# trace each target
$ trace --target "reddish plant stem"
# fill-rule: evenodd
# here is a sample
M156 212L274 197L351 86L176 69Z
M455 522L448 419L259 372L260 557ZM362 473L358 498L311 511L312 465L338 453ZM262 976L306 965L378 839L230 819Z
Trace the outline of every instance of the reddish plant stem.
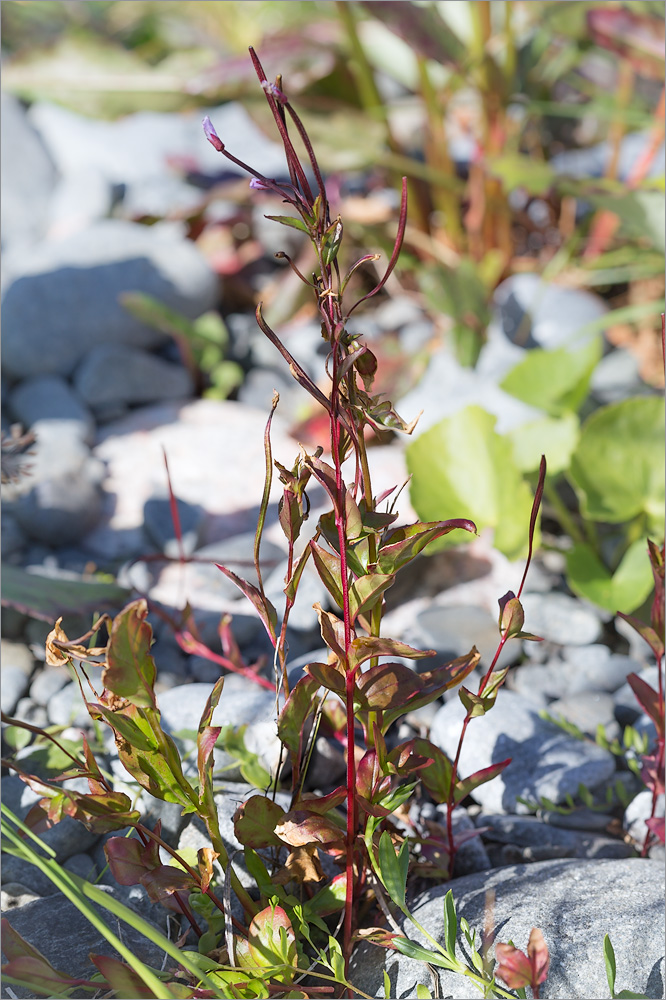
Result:
M174 897L178 906L183 914L189 922L198 938L201 938L203 933L195 918L191 909L182 897L180 892L174 892Z
M215 653L201 642L195 639L190 632L183 632L176 632L175 637L180 647L186 652L202 656L232 672L240 674L267 690L275 692L275 686L271 681L256 673L250 667L240 668L227 658Z

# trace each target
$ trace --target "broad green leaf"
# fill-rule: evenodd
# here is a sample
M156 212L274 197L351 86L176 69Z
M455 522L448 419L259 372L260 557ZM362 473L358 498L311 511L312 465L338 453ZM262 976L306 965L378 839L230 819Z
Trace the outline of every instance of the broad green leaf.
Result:
M367 612L375 605L382 595L394 582L395 574L370 573L355 580L349 590L349 597L350 611L352 622L361 614Z
M432 758L432 763L421 770L419 775L422 782L435 802L447 802L453 778L453 767L452 763L443 751L425 739L421 739L417 741L419 752Z
M383 0L375 0L368 2L362 3L366 11L378 19L384 25L406 42L412 51L423 57L453 68L457 68L464 64L468 56L465 45L434 6L416 7L412 3Z
M156 666L150 651L152 640L152 628L146 620L148 608L144 598L131 603L114 619L106 655L106 664L101 678L105 687L120 697L126 698L138 706L146 708L155 708L156 704L155 694L153 689L156 676Z
M407 840L403 841L398 852L396 852L388 831L384 831L380 838L378 853L378 864L382 881L392 901L404 911L406 907L406 884L409 862L409 845Z
M506 192L510 192L518 188L523 188L530 194L534 195L545 194L552 186L557 176L555 170L547 162L533 158L528 155L517 153L507 153L496 156L486 157L485 161L490 174L500 179Z
M320 685L334 692L344 698L346 692L345 679L342 675L336 668L329 664L315 662L307 665L305 669L318 685Z
M601 408L591 415L582 427L580 440L571 460L571 476L578 490L583 514L595 520L616 523L644 514L648 517L648 533L663 538L663 516L665 499L664 478L664 399L658 396L635 397Z
M592 548L588 544L576 543L566 555L567 581L573 592L612 613L629 614L642 605L653 589L653 577L646 553L647 548L645 539L639 539L628 548L615 572L611 574L601 562Z
M480 274L477 263L464 256L454 268L439 263L422 269L418 280L421 291L433 311L453 318L452 334L457 358L462 365L472 367L477 361L490 317L489 294Z
M86 615L109 608L121 607L132 597L130 591L111 582L55 579L31 572L20 567L2 563L2 605L15 608L28 616L51 623L60 617L68 615Z
M576 351L562 347L551 351L539 349L529 350L525 356L505 377L501 384L503 389L524 402L557 416L567 411L576 411L586 398L592 373L601 356L601 339L596 335Z
M304 677L299 680L290 693L278 719L278 734L282 742L293 753L301 753L306 719L316 710L318 702L315 696L319 686L319 682L310 677Z
M513 458L517 468L524 473L538 472L542 454L546 456L549 475L555 475L568 469L572 454L579 440L580 426L578 416L572 412L566 412L558 417L546 417L520 426L508 432L506 436L512 442Z
M383 663L371 667L358 678L355 701L361 711L390 709L406 703L408 699L421 690L421 685L418 674L399 663Z
M430 1000L432 994L426 986L422 984L417 984L416 988L418 1000ZM390 995L386 994L388 996Z
M419 516L425 520L441 520L460 516L471 519L480 531L488 526L495 529L494 545L512 560L526 553L532 502L531 492L514 463L509 442L495 432L495 418L478 406L470 406L433 426L407 448L407 466L412 475L411 500ZM448 543L459 544L470 536L461 532L455 532L430 544L430 549L435 551Z

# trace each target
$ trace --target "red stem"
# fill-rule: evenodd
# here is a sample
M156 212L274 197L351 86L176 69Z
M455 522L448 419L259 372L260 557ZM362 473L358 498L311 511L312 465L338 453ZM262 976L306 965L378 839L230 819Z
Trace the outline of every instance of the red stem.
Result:
M230 660L215 653L197 639L188 631L175 632L176 640L181 648L188 653L194 653L214 662L232 672L240 674L262 687L273 692L275 691L275 685L266 678L256 673L249 667L239 667Z

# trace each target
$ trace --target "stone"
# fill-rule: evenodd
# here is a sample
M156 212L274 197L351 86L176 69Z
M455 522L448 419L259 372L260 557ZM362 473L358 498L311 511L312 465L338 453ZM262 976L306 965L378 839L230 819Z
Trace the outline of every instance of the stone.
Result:
M548 824L533 816L497 815L480 814L476 819L476 826L486 828L483 835L485 841L491 841L525 849L522 853L522 860L531 860L531 855L535 853L534 849L553 847L563 849L561 856L583 858L610 858L633 857L635 853L630 845L619 839L579 830L568 829Z
M614 146L609 142L602 142L585 148L565 150L554 155L549 161L551 166L559 173L578 178L597 177L604 176L615 153ZM619 180L626 181L637 160L650 148L652 141L649 132L631 132L621 138L617 166L617 175ZM663 147L656 150L649 167L647 176L652 177L658 176L663 162Z
M526 813L527 807L516 800L519 796L533 802L543 796L558 804L564 801L567 794L576 795L579 783L592 789L614 774L615 764L612 754L593 744L580 742L539 717L534 705L514 691L501 690L494 708L481 718L472 720L467 731L460 756L459 773L464 778L477 771L509 758L511 762L506 769L490 781L476 788L471 796L488 812L507 813ZM466 711L460 701L452 699L443 705L436 715L429 738L453 760Z
M79 852L69 857L63 864L63 868L72 872L87 881L94 882L97 876L97 872L95 864L91 856L87 853Z
M28 647L23 643L3 639L0 644L0 657L2 662L3 678L5 669L10 666L15 668L28 678L30 677L33 671L35 664L34 658Z
M18 720L23 721L39 728L45 728L48 724L48 717L45 708L34 703L30 697L23 697L18 702L12 713L12 717Z
M480 668L487 671L495 654L500 639L497 621L486 611L479 607L459 605L442 606L434 605L417 615L414 625L414 640L412 644L420 648L436 650L441 661L450 660L468 653L475 645L481 654ZM496 667L501 668L515 663L521 656L520 644L508 642L503 648ZM431 669L436 664L433 659L423 660L423 669Z
M66 685L71 679L70 671L66 667L48 666L39 671L32 682L30 688L30 696L36 704L44 707L48 706L52 697Z
M0 690L0 703L3 713L11 716L17 705L29 689L29 677L19 667L3 663L1 672L2 682Z
M218 280L191 241L163 237L146 226L107 218L62 241L43 244L27 253L8 254L3 301L4 334L3 367L15 378L44 374L70 375L90 349L106 344L126 344L135 347L150 347L164 342L164 335L134 319L122 306L118 296L129 290L146 293L192 318L215 306L218 295Z
M143 513L146 500L168 488L163 458L166 450L173 489L179 499L200 507L208 513L203 540L205 544L254 531L265 475L265 459L263 447L266 414L237 402L203 399L184 404L168 403L143 408L115 423L106 425L99 434L93 455L106 464L104 512L100 526L86 537L86 547L94 557L120 560L140 555L144 550ZM298 449L277 414L272 425L273 457L290 466ZM277 514L274 505L281 494L281 485L275 481L267 521L267 529L276 524ZM163 597L159 586L151 595L156 601L172 605L178 586L176 582Z
M70 681L54 694L47 705L47 709L50 722L54 725L80 727L88 727L93 723L82 699L78 683L74 681Z
M56 968L78 978L88 978L96 970L89 958L90 953L119 956L106 939L64 895L57 893L10 911L6 916L13 929L34 947ZM158 969L162 967L163 952L128 923L123 922L121 930L123 944L140 960L150 966ZM119 935L118 920L107 911L92 903L100 917L115 934ZM121 887L99 886L100 890L115 899L126 903L128 895ZM32 995L21 987L12 987L16 996L23 998ZM160 920L157 906L151 914L153 928L157 929L155 917Z
M619 735L619 727L614 717L614 703L611 695L601 692L590 691L574 694L551 703L548 708L549 714L555 717L562 716L566 721L575 725L584 732L594 737L598 726L602 725L608 739L612 739Z
M494 891L493 922L497 941L511 941L524 952L532 929L535 925L542 930L551 958L547 982L540 989L545 1000L580 1000L608 995L603 946L604 936L609 933L616 955L618 989L630 989L651 998L663 997L663 867L659 862L640 859L592 860L571 859L540 862L526 868L520 865L470 875L432 888L409 904L413 914L436 940L444 941L443 902L449 888L453 892L458 919L466 918L478 941L483 938L486 891ZM424 964L372 945L361 945L352 958L349 979L360 990L373 997L382 995L384 968L389 974L392 997L415 998L418 982L433 990L431 973ZM479 990L469 979L437 968L439 997L478 998ZM405 919L405 934L426 946L426 939Z
M481 374L478 370L461 366L450 351L444 347L431 352L428 367L417 385L399 399L397 409L401 416L408 421L414 419L419 412L423 411L415 432L416 437L445 417L451 416L467 406L474 405L480 406L497 417L496 432L503 434L522 425L536 420L542 415L542 411L525 403L501 389L498 384L498 379L493 373Z
M285 176L284 154L281 144L268 139L241 104L233 101L215 108L202 108L182 113L169 113L142 111L111 121L94 120L46 101L36 101L30 109L29 120L42 137L59 170L65 175L76 174L83 169L95 171L112 184L130 184L166 177L183 168L212 177L245 175L242 169L220 155L204 138L201 122L206 113L210 116L219 135L232 144L235 155L262 170L270 177Z
M597 690L613 693L624 684L629 674L640 670L641 663L631 657L620 654L610 654L608 647L600 644L593 644L585 647L565 646L561 651L567 667L571 666L575 669L572 671L570 693L587 690Z
M596 401L601 405L605 405L622 401L630 396L645 394L649 389L640 376L639 372L640 364L637 356L629 350L623 349L614 349L602 358L594 369L590 382L590 391Z
M623 829L641 849L644 843L648 832L646 822L652 814L652 805L653 795L651 790L645 789L638 794L629 804L625 811L623 819ZM654 815L659 818L664 818L664 796L662 792L657 798Z
M600 619L593 610L574 598L560 593L541 594L535 593L523 594L521 602L525 612L525 619L529 624L530 631L546 640L561 644L583 646L597 642L602 630Z
M481 836L475 836L459 845L455 856L453 874L455 878L476 872L487 870L491 867L491 862ZM452 828L455 842L456 835L467 833L476 827L464 808L458 806L453 809ZM446 804L438 804L434 809L426 811L425 803L421 811L421 820L432 819L446 832L447 816L448 810ZM430 837L436 834L431 826L427 826L427 830ZM446 836L444 832L444 842L446 843Z
M95 425L91 411L80 396L64 378L58 375L45 375L24 379L14 387L9 396L8 403L14 417L18 421L26 428L30 428L36 423L43 420L54 420L71 422L76 426L82 441L89 445L94 441Z
M187 556L191 555L201 543L201 537L205 514L202 508L179 499L175 498L181 535L180 542L176 534L171 507L171 499L167 496L155 496L148 499L144 506L144 529L150 541L167 556L175 558L179 556L181 551Z
M1 164L3 213L2 240L3 250L34 244L43 237L49 201L57 178L57 171L42 139L27 119L25 111L20 101L7 90L3 90L1 99L2 119L2 157Z
M0 548L3 554L3 561L8 561L14 556L20 557L20 553L24 549L28 542L27 537L20 527L16 517L12 511L9 503L7 503L3 512L2 520L0 524L1 536L1 541ZM3 608L3 619L6 614L9 609ZM5 623L3 620L3 635L5 634Z
M96 170L83 167L60 178L56 186L49 204L48 221L48 238L54 240L64 239L75 233L85 229L99 220L105 218L112 212L115 194L113 185Z
M74 421L42 419L31 427L37 436L29 476L19 487L14 512L19 526L30 538L54 547L75 544L94 527L101 514L100 482L103 476L103 465L93 458L81 435L81 426Z
M104 344L90 350L74 372L74 384L78 392L95 414L119 407L150 404L164 400L170 401L191 396L193 389L192 377L186 369L140 349L122 344Z

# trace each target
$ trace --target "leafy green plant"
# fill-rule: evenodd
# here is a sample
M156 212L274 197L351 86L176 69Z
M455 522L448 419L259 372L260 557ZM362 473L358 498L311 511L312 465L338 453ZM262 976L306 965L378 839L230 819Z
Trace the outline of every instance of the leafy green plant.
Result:
M198 941L197 951L164 948L177 964L176 978L163 979L118 951L130 963L98 966L110 988L119 993L131 986L141 997L315 997L330 991L330 982L351 995L363 995L348 979L353 945L363 937L359 907L371 903L371 884L382 906L384 889L406 917L407 874L433 874L414 849L421 839L402 834L394 819L421 783L433 799L447 805L447 823L437 875L450 878L461 841L451 828L454 806L509 765L506 759L461 779L457 766L468 725L493 708L508 671L496 669L498 657L509 639L539 640L523 630L524 615L520 600L531 558L547 468L543 457L528 519L526 567L517 593L509 592L500 599L498 650L475 692L462 685L480 660L477 650L428 671L411 671L398 659L421 660L433 654L381 634L384 598L399 571L433 541L452 532L475 532L474 522L456 517L397 527L390 491L378 497L372 488L365 432L386 429L410 432L389 401L373 390L377 359L347 328L348 317L361 302L382 290L395 265L406 225L406 183L403 192L397 238L386 272L372 289L347 308L343 296L356 271L375 255L362 256L344 273L340 261L344 230L341 218L332 216L321 171L306 129L278 81L270 84L253 49L250 55L285 149L290 181L281 185L234 157L206 118L203 129L212 146L252 175L251 188L279 195L293 213L275 220L308 233L315 255L314 277L309 281L284 252L279 254L314 294L328 346L328 393L311 379L256 309L259 326L288 364L293 377L323 407L330 425L330 461L302 449L291 468L273 460L269 430L278 399L274 399L265 432L266 478L255 541L255 584L220 566L255 608L274 648L273 683L239 663L233 650L218 662L276 691L278 733L290 766L291 795L287 809L275 801L280 768L271 791L247 798L234 814L234 830L257 888L252 894L240 883L222 836L214 790L214 747L220 743L249 768L255 766L238 737L213 724L215 709L224 694L224 676L213 686L196 732L196 774L185 767L177 744L162 726L155 686L157 672L145 599L133 601L114 617L102 616L85 635L69 640L58 619L46 642L47 664L73 666L91 719L112 729L118 757L134 785L202 820L211 843L191 857L167 845L159 824L147 826L126 791L115 790L87 741L73 751L53 734L3 716L6 723L39 734L67 758L66 769L54 780L30 773L24 760L6 761L41 798L25 820L30 836L69 815L99 834L131 829L131 836L111 836L104 845L109 868L120 885L143 885L151 900L184 916ZM311 559L336 611L316 605L327 662L311 662L295 685L290 682L285 631L307 560ZM424 707L457 686L466 712L454 760L421 737L394 745L386 738L393 724L409 710ZM264 591L260 553L274 467L283 486L278 515L289 548L282 619ZM335 736L346 752L346 781L323 798L303 789L313 744L320 728ZM471 977L486 995L516 996L495 984L491 970L473 959L471 968L455 956L457 925L451 894L447 896L447 943L427 960ZM25 955L31 958L25 981L44 975L39 991L72 985L65 975L45 969L33 951L13 938L9 975L19 981ZM296 544L309 511L307 491L312 481L324 489L332 508L319 519L314 535L299 552ZM48 860L30 858L66 889L73 902L92 897L86 883L67 882ZM87 664L103 663L100 693L88 679ZM416 946L398 934L389 944L417 958ZM338 865L340 873L324 882L322 854ZM88 793L61 784L68 776L87 779ZM294 131L306 150L309 171L301 162L292 143ZM231 913L232 893L243 910L243 921ZM17 851L24 845L8 826L7 837Z
M122 304L136 319L173 337L180 351L182 360L201 389L203 398L226 399L230 393L240 385L243 379L243 371L240 365L226 357L229 344L229 334L218 312L209 312L192 321L146 293L128 292L120 296Z
M603 406L581 421L577 411L584 399L600 345L595 340L577 352L533 350L506 376L502 386L518 398L547 410L547 416L501 436L494 430L495 419L479 406L469 407L433 426L408 447L408 465L412 474L411 499L420 516L445 516L452 502L474 519L479 528L494 527L494 545L512 559L524 554L527 544L525 508L529 501L529 481L537 474L542 449L554 474L545 487L549 511L574 543L566 553L567 580L572 591L609 611L631 613L648 599L654 581L644 554L648 535L663 539L664 473L663 437L664 401L660 396L642 396ZM563 496L576 496L579 509L571 511Z

